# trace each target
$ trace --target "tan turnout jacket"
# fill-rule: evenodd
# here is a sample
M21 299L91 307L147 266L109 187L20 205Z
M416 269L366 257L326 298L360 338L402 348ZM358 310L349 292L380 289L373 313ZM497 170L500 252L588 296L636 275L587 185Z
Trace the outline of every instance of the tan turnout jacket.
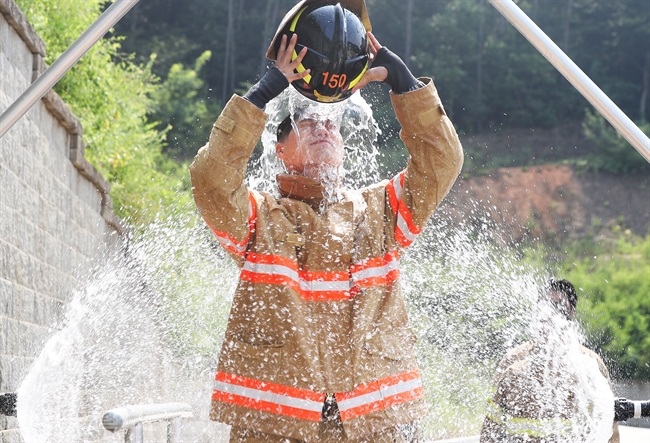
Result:
M266 119L264 112L240 97L233 96L214 125L208 144L200 149L191 167L194 198L201 213L221 244L242 267L219 360L212 398L211 419L232 425L309 441L317 441L325 393L335 393L346 435L353 440L370 433L418 419L427 413L420 376L412 350L416 339L408 323L407 313L400 287L398 257L403 249L411 244L455 180L462 166L462 149L453 126L445 114L432 80L423 78L424 88L390 97L402 127L401 136L411 156L406 169L394 178L357 191L346 192L344 200L319 209L323 191L319 183L301 176L287 175L278 176L281 198L247 189L244 183L247 161L262 133Z
M551 399L537 395L543 390L541 383L544 375L536 373L536 377L531 378L527 369L535 346L530 342L525 342L507 353L500 362L495 373L493 385L495 389L494 398L489 401L487 414L483 424L480 439L480 443L515 443L519 442L542 443L578 443L553 432L554 428L561 431L566 425L570 426L571 410L573 406L573 400L570 380L565 379L564 374L553 368L546 368L549 372L545 377L554 377L554 382L563 384L567 388L562 390L563 397L552 399L554 405L544 404ZM596 360L601 374L609 381L609 373L602 359L596 353L582 346L581 352ZM618 425L613 423L613 431L609 443L620 443ZM555 407L555 414L550 415Z

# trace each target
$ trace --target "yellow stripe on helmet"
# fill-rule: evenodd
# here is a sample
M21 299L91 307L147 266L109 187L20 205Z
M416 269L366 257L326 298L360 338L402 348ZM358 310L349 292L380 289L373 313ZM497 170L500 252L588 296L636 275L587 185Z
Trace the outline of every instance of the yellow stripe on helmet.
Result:
M334 102L336 100L342 95L340 94L339 94L335 96L331 96L321 95L317 90L313 90L314 94L319 102L328 103Z
M299 11L293 19L289 29L291 32L295 32L296 27L299 19L302 14L307 8L307 6L305 7Z
M351 89L358 83L366 72L368 67L368 63L367 61L363 69L359 75L357 77L350 81L348 88Z
M289 29L291 32L295 32L296 27L299 19L302 14L307 8L306 6L297 13L293 19ZM306 69L301 62L296 68L297 73L303 73ZM310 83L312 78L311 74L307 74L303 79L306 83ZM294 48L291 59L293 61L298 58L298 54Z

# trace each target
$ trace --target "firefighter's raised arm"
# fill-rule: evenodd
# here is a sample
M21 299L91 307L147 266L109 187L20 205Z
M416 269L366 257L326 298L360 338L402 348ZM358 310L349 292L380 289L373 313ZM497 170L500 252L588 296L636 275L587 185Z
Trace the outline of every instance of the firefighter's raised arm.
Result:
M263 131L267 117L263 109L268 102L288 87L290 82L304 77L310 72L294 73L295 69L306 53L306 47L302 50L296 59L292 61L291 56L296 44L297 34L289 42L283 37L275 67L268 71L260 81L250 89L244 97L233 95L214 124L207 144L200 149L190 168L193 194L197 206L202 216L222 246L241 264L250 239L254 232L256 216L256 201L254 193L249 191L244 184L247 163L251 154Z

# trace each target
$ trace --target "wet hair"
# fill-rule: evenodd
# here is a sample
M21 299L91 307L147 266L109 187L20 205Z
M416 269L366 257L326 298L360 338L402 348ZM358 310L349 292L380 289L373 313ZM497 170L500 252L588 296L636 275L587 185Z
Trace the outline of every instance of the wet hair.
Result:
M309 114L310 110L314 109L313 106L307 105L294 110L293 116L290 114L286 116L278 126L276 133L277 143L284 142L293 129L292 120L297 123L301 121L306 114L310 115ZM343 135L341 126L338 131ZM319 116L321 114L315 113Z
M575 288L572 283L565 279L560 280L550 279L547 285L549 290L562 292L567 298L571 306L575 310L577 306L578 297Z
M277 136L277 143L284 142L290 133L292 129L291 115L289 114L279 125L276 132Z
M293 129L292 120L295 122L299 122L310 107L304 106L299 108L293 113L293 118L291 114L287 115L283 121L279 125L277 129L277 143L284 142L290 133Z
M293 120L291 114L287 115L278 126L277 135L278 139L278 143L285 141L293 129L293 125L291 123L291 119L295 122L299 122L305 114L309 108L309 106L303 106L303 107L296 109L293 114Z

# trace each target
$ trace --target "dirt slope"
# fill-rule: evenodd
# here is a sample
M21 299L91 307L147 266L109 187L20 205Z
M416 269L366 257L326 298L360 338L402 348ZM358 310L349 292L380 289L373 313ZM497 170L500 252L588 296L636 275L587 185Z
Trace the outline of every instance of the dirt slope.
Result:
M577 174L571 167L563 165L546 165L526 168L500 168L489 176L458 180L441 210L452 213L454 217L468 219L479 213L487 213L489 218L500 226L509 226L514 241L528 235L544 238L580 238L592 235L604 235L615 230L630 230L633 234L645 236L650 232L650 177L645 175L620 177L598 174Z

